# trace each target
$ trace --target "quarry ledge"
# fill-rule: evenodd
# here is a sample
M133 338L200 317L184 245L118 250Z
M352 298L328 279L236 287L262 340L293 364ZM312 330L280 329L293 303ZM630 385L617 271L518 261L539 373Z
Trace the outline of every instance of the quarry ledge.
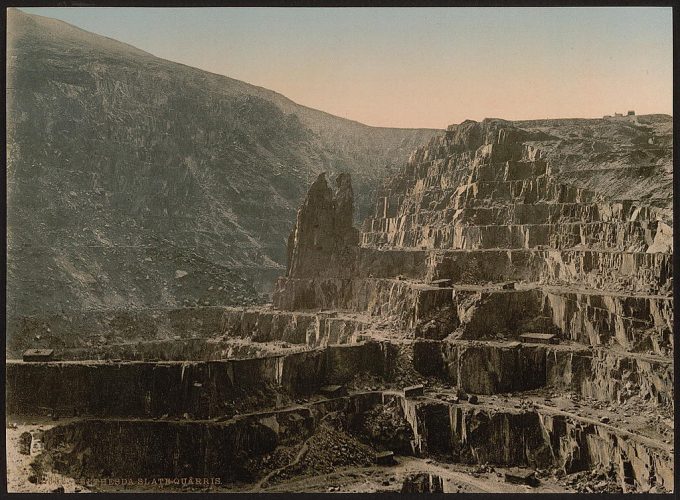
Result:
M249 411L273 403L317 394L324 385L335 384L355 386L356 377L361 374L371 377L377 386L390 387L400 384L400 369L421 381L429 380L433 384L455 385L472 394L489 395L541 389L567 392L576 396L620 403L638 397L647 399L652 407L664 408L673 405L673 366L671 358L655 355L626 353L604 347L590 348L576 343L542 344L513 341L391 339L368 335L359 337L355 343L252 358L206 361L77 360L73 361L31 362L8 360L6 368L8 411L27 414L102 414L107 416L180 415L187 412L208 418L221 414L227 404L243 405L240 411Z
M290 446L301 443L315 432L326 414L337 412L350 415L359 415L377 406L397 402L414 434L412 451L403 454L425 457L436 456L457 463L558 469L569 474L595 466L605 456L605 465L614 464L617 480L623 485L633 481L643 485L652 475L665 489L672 488L672 445L638 432L633 424L611 425L608 420L612 414L605 410L594 410L585 415L543 404L541 395L513 396L503 399L482 396L474 403L467 401L454 402L446 401L456 393L442 388L435 393L429 389L423 397L407 398L399 391L356 392L345 397L320 400L270 411L253 412L230 418L207 419L147 418L97 418L71 419L49 424L40 433L46 453L60 455L61 473L78 472L83 449L94 447L95 456L109 456L123 447L129 447L128 459L107 462L116 474L128 474L133 470L147 477L178 475L170 457L179 444L185 449L181 462L188 464L191 475L221 477L224 482L245 486L257 479L242 474L230 456L247 452L252 457L267 455L281 445ZM158 452L169 459L158 461L148 457L138 445L142 436L144 440L159 444ZM503 440L509 448L504 451L493 448L497 439ZM573 452L582 446L581 458L575 462ZM217 449L230 450L231 454L218 453Z

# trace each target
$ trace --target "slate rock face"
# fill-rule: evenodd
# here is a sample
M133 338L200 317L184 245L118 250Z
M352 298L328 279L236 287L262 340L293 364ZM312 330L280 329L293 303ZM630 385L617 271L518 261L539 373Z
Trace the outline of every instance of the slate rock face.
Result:
M269 455L280 444L302 443L329 412L345 411L348 428L381 449L480 465L476 472L491 472L486 464L523 468L508 479L528 481L527 467L540 471L606 474L624 490L673 487L673 292L671 117L656 115L597 120L465 121L416 149L397 175L390 175L360 235L351 222L360 194L358 168L329 168L316 146L310 111L298 110L299 122L259 96L233 102L234 95L222 94L214 122L229 121L229 141L250 161L211 177L214 158L234 160L222 137L204 133L203 113L190 113L191 127L182 130L174 113L142 126L133 117L127 130L142 150L155 143L157 158L172 159L156 135L164 124L184 141L169 141L175 147L190 145L188 165L151 165L132 196L136 210L200 216L203 226L191 220L191 236L217 228L222 247L239 249L223 256L243 265L253 233L241 215L266 201L265 184L287 201L257 213L271 225L258 230L282 244L289 229L286 275L278 279L272 306L231 308L205 307L170 309L162 314L70 314L10 323L24 340L8 339L8 352L59 346L71 360L108 359L112 362L7 363L8 414L98 414L102 420L60 421L42 439L47 450L71 450L76 465L126 475L129 469L167 476L184 472L252 483L256 476L242 474L244 457ZM14 200L30 200L36 177L52 185L68 171L63 164L79 159L59 141L62 161L52 150L29 149L34 112L50 106L26 91L15 101L29 116L13 133L14 162L9 170ZM204 255L163 265L157 250L140 261L169 275L167 296L201 287L201 264L217 251L205 239L183 242ZM149 87L137 86L149 70L120 82L106 72L94 75L109 100L103 108L118 112ZM106 215L119 203L128 163L120 163L110 177L103 159L92 159L95 176L80 175L107 199ZM27 211L12 214L29 229L9 235L14 255L29 255L41 233L28 231L38 216ZM443 492L442 480L425 469L405 479L404 493ZM303 458L322 474L345 449L325 439L323 452ZM217 208L232 207L246 246L233 245L232 233L213 223L227 219ZM86 284L101 277L73 264L65 249L56 263ZM44 196L53 227L68 219L58 197ZM213 109L212 102L187 105L175 87L159 82L180 109ZM46 136L52 143L76 125L50 120ZM63 199L94 221L80 190ZM168 194L149 200L150 180L168 182ZM221 181L237 191L244 203L235 206L217 186ZM94 233L101 241L123 242L125 234L110 230ZM348 137L329 125L325 133L339 144ZM346 387L350 395L316 400L313 394L342 392ZM272 213L290 220L273 231ZM258 156L263 139L269 140L269 158ZM266 175L286 152L279 175ZM142 343L140 332L167 343ZM26 264L8 269L15 282ZM295 214L292 191L304 200ZM210 300L222 287L201 289ZM55 170L37 160L49 153ZM197 88L191 74L183 73L188 88ZM182 422L156 421L149 418L182 417ZM155 458L148 455L148 443L158 443ZM176 233L167 231L164 240L170 248ZM42 92L52 83L32 79ZM60 85L81 99L84 91ZM286 168L292 164L302 168L294 176ZM182 205L209 191L207 199ZM548 335L555 344L537 343ZM114 356L146 362L122 362ZM46 114L62 116L64 108ZM249 418L233 418L236 410Z
M254 481L254 475L240 475L241 457L269 455L283 436L300 443L310 434L320 405L335 412L346 407L348 430L380 449L480 466L472 474L492 472L488 466L519 467L507 480L533 483L531 468L546 483L555 481L538 471L552 470L571 476L591 470L583 490L603 491L609 481L617 491L671 489L675 477L672 453L673 362L672 233L664 204L617 198L622 191L597 192L564 182L552 172L565 165L531 145L535 132L495 120L461 125L415 152L400 174L391 178L359 238L351 217L354 199L349 175L339 175L332 184L323 173L312 183L298 213L289 239L288 274L278 280L272 307L231 308L207 321L207 307L173 320L176 327L257 345L283 341L308 350L278 351L272 356L189 363L8 363L8 398L16 414L62 403L85 410L97 408L107 417L126 417L122 428L107 418L100 429L86 421L82 429L67 422L48 433L47 446L53 450L73 441L86 450L89 440L104 436L92 449L115 457L112 467L121 474L130 468L168 475L172 456L179 453L194 473L221 475L225 481ZM405 480L404 493L442 493L442 480L425 469ZM133 431L160 440L161 459L150 464L145 450L130 442ZM327 386L361 389L350 396L308 401ZM153 421L133 422L129 416L183 416L183 425ZM120 460L122 445L106 436L123 428L132 460ZM232 416L234 407L241 413L266 409L254 426ZM270 404L278 400L300 405L272 416ZM345 450L325 449L328 464ZM101 384L121 390L106 391L106 404L101 403ZM207 432L216 439L195 441ZM547 335L558 343L538 343ZM413 385L419 385L417 397L410 397ZM227 422L205 423L214 416ZM194 271L175 281L191 280Z
M353 190L349 174L341 173L336 180L337 188L335 192L329 186L323 172L311 186L306 198L298 212L295 226L289 238L288 277L308 277L328 272L329 267L341 266L343 262L352 256L352 249L358 246L360 232L352 226L353 212Z

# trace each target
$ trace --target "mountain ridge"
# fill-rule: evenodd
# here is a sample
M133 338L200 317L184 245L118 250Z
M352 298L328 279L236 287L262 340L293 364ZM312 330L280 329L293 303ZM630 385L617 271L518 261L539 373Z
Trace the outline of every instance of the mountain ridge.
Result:
M371 209L372 192L385 173L405 161L411 150L443 130L377 128L298 104L279 93L179 63L163 60L128 44L82 30L67 23L10 9L8 13L8 230L9 253L8 284L14 291L7 306L18 314L42 314L41 310L172 307L260 300L250 282L265 285L285 267L286 240L308 180L325 171L332 175L351 172L357 190L358 219ZM215 294L222 284L234 285L234 294ZM158 246L175 253L164 256L146 254ZM173 277L177 270L188 272L192 279ZM189 290L181 283L193 279ZM139 274L148 282L136 283Z
M84 34L88 37L88 42L100 38L105 40L115 47L120 47L150 58L163 60L167 63L179 66L192 71L199 71L217 77L226 79L235 84L254 89L270 97L275 97L278 103L297 108L301 108L318 115L325 115L335 120L339 120L366 128L377 130L395 130L402 131L425 130L436 132L440 132L444 129L421 127L417 128L409 127L390 127L365 124L357 120L335 115L329 112L296 102L282 93L275 90L234 78L227 75L204 69L195 67L188 64L163 58L130 44L105 35L98 34L78 27L67 22L45 16L26 13L16 8L8 8L8 17L27 16L27 20L35 24L44 23L46 27L53 26L66 27L70 30ZM12 21L16 23L16 19Z
M50 314L66 310L143 309L243 304L265 300L260 295L286 267L286 242L307 187L322 172L351 174L355 193L355 223L367 216L382 180L391 177L413 151L446 132L442 130L374 127L301 105L276 92L179 63L164 60L123 43L59 22L9 9L8 24L8 160L8 311L17 316ZM672 118L662 115L602 119L556 119L504 121L531 130L533 145L544 151L558 178L592 189L605 186L612 198L645 200L665 210L672 193ZM469 120L448 128L455 131L476 122Z

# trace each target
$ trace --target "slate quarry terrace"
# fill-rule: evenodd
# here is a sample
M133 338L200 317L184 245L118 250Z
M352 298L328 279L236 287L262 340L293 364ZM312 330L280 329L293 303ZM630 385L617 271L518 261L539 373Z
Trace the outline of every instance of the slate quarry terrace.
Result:
M359 231L352 226L352 187L348 176L339 176L334 191L322 174L310 188L289 241L289 269L276 283L271 307L196 308L184 313L199 322L180 339L144 339L143 335L108 339L104 347L78 336L56 351L60 360L46 363L7 362L8 414L37 435L45 448L36 461L51 457L54 470L66 477L103 472L120 476L138 470L151 478L172 475L218 476L226 491L327 491L317 478L338 482L339 491L398 491L406 471L433 471L445 478L444 491L671 491L673 487L673 369L672 230L657 209L634 202L608 200L601 194L558 182L524 130L489 121L460 125L415 152L402 172L387 183L372 216ZM539 470L539 487L504 483L488 468ZM398 466L377 465L381 453L394 451ZM587 482L569 480L593 471ZM423 384L423 394L403 389ZM341 434L328 430L329 418ZM386 479L373 484L374 472ZM328 385L348 390L327 392ZM485 137L481 147L472 138ZM485 475L486 487L475 479Z

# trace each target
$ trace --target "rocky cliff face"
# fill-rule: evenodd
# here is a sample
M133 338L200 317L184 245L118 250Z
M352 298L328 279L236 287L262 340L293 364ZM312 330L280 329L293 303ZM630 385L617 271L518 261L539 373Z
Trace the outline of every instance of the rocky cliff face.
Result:
M518 339L524 333L540 332L554 334L565 342L609 349L633 364L640 353L658 356L659 369L664 372L673 352L672 246L669 213L663 206L671 201L658 198L625 200L616 193L592 191L563 182L541 152L531 144L536 136L507 122L491 120L480 123L465 122L416 151L403 171L386 185L385 195L378 200L375 216L365 221L361 245L354 248L354 260L340 267L326 266L322 274L302 275L279 279L274 297L274 306L287 310L322 308L357 312L388 321L399 335L448 340ZM604 380L618 378L613 372L598 372Z
M388 178L360 232L353 227L354 194L349 174L336 175L333 187L319 174L301 204L288 240L288 270L276 282L272 306L172 308L168 310L55 314L48 321L21 318L7 349L13 359L34 343L57 350L58 362L7 362L7 409L18 416L70 416L67 422L8 429L8 433L31 432L46 448L36 459L68 476L107 470L113 475L141 474L150 478L187 473L219 477L229 491L297 491L316 480L326 489L338 467L356 467L345 488L366 487L377 469L358 469L400 453L400 462L428 456L427 469L450 475L450 467L475 466L470 481L488 491L526 491L525 485L496 484L496 467L515 481L539 476L547 491L660 492L673 490L674 343L671 150L669 117L511 122L496 119L456 124L414 151L399 173ZM81 269L62 259L59 263L88 283ZM173 278L188 285L192 273L176 270ZM455 482L471 472L465 467L448 478ZM157 443L155 455L139 443ZM304 135L304 125L288 124Z
M289 237L289 246L288 277L312 276L327 273L330 268L338 268L350 264L354 255L352 251L359 242L359 231L353 227L353 193L350 175L340 174L336 180L337 189L335 193L328 185L323 172L311 186L306 198L298 212L296 223Z
M258 285L271 286L271 279L286 268L286 242L306 185L322 171L354 173L357 211L366 214L373 187L386 168L404 160L409 150L428 139L436 131L373 128L300 106L274 92L161 59L117 41L88 33L65 23L11 9L8 14L8 278L10 315L31 316L82 310L168 308L187 306L246 303L258 299Z
M484 387L501 383L503 369L513 374L509 379L524 384L515 376L521 372L540 386L559 386L561 377L574 383L581 365L567 363L567 373L549 367L561 365L540 353L534 374L527 353L501 355L484 342L518 340L536 332L552 334L566 344L558 356L578 356L594 380L577 382L573 390L607 399L632 397L644 393L647 400L670 402L671 385L646 390L667 377L673 350L672 253L670 199L662 197L669 187L663 184L652 198L625 199L621 190L590 190L564 181L565 166L553 167L558 160L534 146L539 138L547 144L544 130L523 130L508 121L490 120L478 123L468 121L449 128L445 135L416 150L401 173L387 182L383 196L378 199L375 216L365 220L360 243L354 249L354 261L339 268L325 266L323 274L279 278L273 304L283 310L336 309L364 314L391 325L389 336L442 340L445 360L432 364L475 392L504 392ZM473 373L456 354L453 361L449 356L463 347L471 366L495 366L493 375L479 386L468 386ZM598 349L595 353L581 350L582 346ZM442 354L429 353L431 362ZM628 166L618 166L625 177ZM597 126L608 125L604 119Z
M333 309L361 315L368 324L353 335L397 343L416 338L409 361L420 373L444 379L462 390L477 394L539 393L568 394L576 406L557 417L507 416L491 401L492 413L472 411L481 420L467 430L464 414L441 407L431 419L426 414L434 407L403 408L407 419L421 423L413 425L417 446L424 446L429 434L436 449L448 440L455 460L502 463L558 463L568 472L590 467L618 467L625 488L649 488L672 475L667 459L652 456L667 457L668 433L641 444L642 427L629 427L629 415L604 428L612 417L602 416L588 429L571 418L612 402L644 408L660 422L672 407L673 304L672 189L672 150L662 116L613 120L513 123L500 120L461 123L414 152L402 172L387 181L373 216L365 220L353 262L339 270L329 266L322 275L279 278L273 304L283 310ZM566 431L571 440L595 430L599 438L587 438L589 445L569 444L558 449L541 439L515 447L506 440L485 449L490 430L479 441L472 436L496 420L513 435L536 436ZM605 158L596 152L597 147L612 150ZM523 458L513 453L534 448ZM589 141L607 129L609 136ZM569 140L559 136L565 133L581 139ZM545 426L542 431L530 431L534 425ZM562 156L567 149L573 153L567 160Z
M673 296L671 221L663 199L626 199L620 191L594 191L565 181L534 142L543 132L524 130L510 122L491 120L480 123L466 122L415 151L400 173L389 180L361 234L352 226L353 195L349 175L338 175L333 188L322 173L310 186L289 239L289 271L276 282L273 306L184 308L150 316L145 314L83 316L54 321L80 333L95 325L99 337L40 335L41 347L56 348L61 361L49 363L8 362L7 407L15 415L70 417L46 429L27 426L9 432L29 432L44 443L45 452L36 458L64 475L103 469L125 476L135 472L151 478L184 472L218 477L230 491L258 490L297 491L314 479L327 487L337 467L380 464L394 452L401 462L427 456L426 466L446 474L450 467L469 467L490 491L511 491L508 483L494 484L495 470L508 470L505 478L532 478L532 488L545 483L548 491L661 492L673 489ZM365 485L376 469L369 469L344 486ZM25 320L20 329L30 335L41 326ZM154 456L138 443L158 442ZM31 344L9 343L12 355Z

